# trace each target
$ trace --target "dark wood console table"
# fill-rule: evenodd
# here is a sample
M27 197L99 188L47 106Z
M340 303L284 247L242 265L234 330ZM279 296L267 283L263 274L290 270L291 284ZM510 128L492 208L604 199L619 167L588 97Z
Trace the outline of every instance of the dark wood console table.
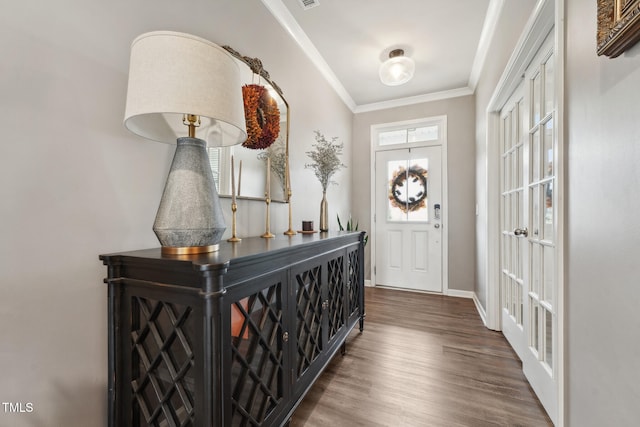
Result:
M110 427L133 426L275 426L287 423L297 405L357 324L362 332L364 316L364 233L322 233L312 235L278 236L274 239L247 238L236 244L223 242L219 251L211 254L180 256L162 256L159 248L105 255L99 257L108 267L109 375L108 406Z

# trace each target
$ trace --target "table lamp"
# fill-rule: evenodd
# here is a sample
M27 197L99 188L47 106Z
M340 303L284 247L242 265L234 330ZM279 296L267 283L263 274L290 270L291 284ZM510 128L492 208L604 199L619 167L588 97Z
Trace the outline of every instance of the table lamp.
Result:
M153 230L161 244L163 255L203 253L217 251L226 227L207 154L207 143L212 146L226 146L242 143L247 138L239 69L233 57L218 45L193 35L167 31L157 31L140 35L132 42L126 106L124 123L127 129L140 136L160 142L177 144L175 153L155 220ZM194 137L197 128L200 138Z

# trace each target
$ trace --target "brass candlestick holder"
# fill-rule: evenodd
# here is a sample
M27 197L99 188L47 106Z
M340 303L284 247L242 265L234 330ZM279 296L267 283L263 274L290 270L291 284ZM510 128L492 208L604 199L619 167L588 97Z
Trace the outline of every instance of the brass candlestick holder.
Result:
M233 202L231 205L232 215L232 237L227 240L229 242L239 242L243 239L237 237L236 234L236 219L237 203Z
M270 205L271 201L270 197L268 193L265 193L266 209L266 229L265 233L260 236L263 238L273 238L276 236L270 232Z
M289 187L287 195L287 199L289 215L289 229L283 233L290 236L297 234L297 232L293 230L292 225L292 216L291 197L292 193L290 188Z

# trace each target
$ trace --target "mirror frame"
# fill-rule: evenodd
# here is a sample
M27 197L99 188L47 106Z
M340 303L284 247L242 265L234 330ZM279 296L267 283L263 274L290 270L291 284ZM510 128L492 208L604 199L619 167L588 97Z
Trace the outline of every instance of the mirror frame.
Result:
M262 62L259 58L254 58L243 55L226 44L221 47L238 60L246 64L253 73L259 76L272 86L272 87L278 94L286 107L286 126L284 138L285 140L285 167L284 200L271 199L271 202L284 203L290 203L291 197L290 169L289 162L289 140L290 118L290 107L286 99L283 95L282 89L272 80L268 71L263 67ZM237 196L238 199L262 201L266 201L266 197L242 196ZM232 196L219 194L219 196L227 198ZM272 170L267 172L271 174Z

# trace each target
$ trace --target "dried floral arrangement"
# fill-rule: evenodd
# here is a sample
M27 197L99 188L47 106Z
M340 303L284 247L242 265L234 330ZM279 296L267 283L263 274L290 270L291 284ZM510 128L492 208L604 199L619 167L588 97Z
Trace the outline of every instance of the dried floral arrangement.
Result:
M314 163L305 164L305 168L313 169L315 174L322 186L323 192L326 192L329 183L338 184L330 180L336 172L342 168L346 168L346 165L342 164L339 157L343 151L344 143L337 143L338 137L332 137L331 140L327 140L324 135L318 131L314 131L316 143L312 145L316 150L306 152L307 155Z
M271 170L279 180L283 190L283 194L287 195L286 180L286 156L285 143L283 138L279 136L276 141L265 151L258 154L258 159L266 162L267 158L270 158Z
M251 84L242 87L245 115L246 119L247 139L242 145L251 149L263 149L268 147L275 141L279 134L280 130L280 113L277 104L270 95L267 89L262 85Z

